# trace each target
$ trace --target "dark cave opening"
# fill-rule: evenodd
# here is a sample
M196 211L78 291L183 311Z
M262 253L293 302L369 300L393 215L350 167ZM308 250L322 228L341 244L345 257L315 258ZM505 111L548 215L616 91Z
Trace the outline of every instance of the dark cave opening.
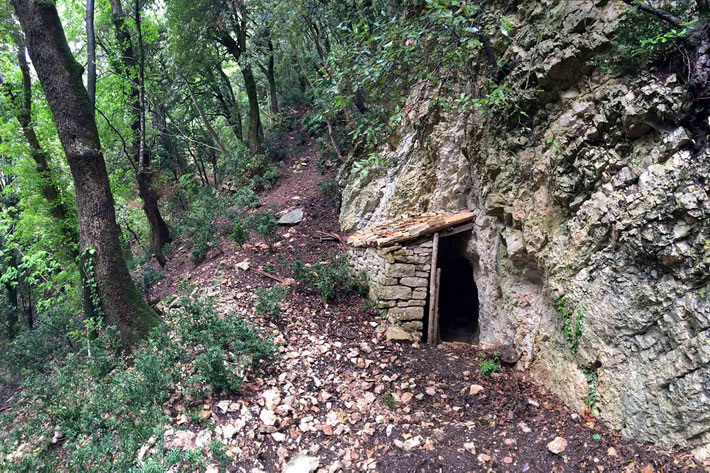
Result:
M469 343L475 343L478 333L479 304L477 287L473 277L473 267L466 255L466 244L471 236L470 232L466 232L439 239L438 266L441 270L441 279L439 289L439 325L440 337L442 341L450 342L454 341Z

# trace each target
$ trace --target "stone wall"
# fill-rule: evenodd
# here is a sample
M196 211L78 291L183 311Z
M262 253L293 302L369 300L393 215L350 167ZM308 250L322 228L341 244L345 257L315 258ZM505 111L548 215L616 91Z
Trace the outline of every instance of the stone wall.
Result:
M432 252L432 241L431 236L405 245L397 245L384 248L350 248L348 252L350 264L354 272L366 274L369 286L369 298L377 303L377 307L387 312L387 321L402 328L410 335L412 340L422 340L423 323L426 315L425 308L427 304Z
M365 179L345 168L341 173L343 196L340 221L344 231L352 231L397 218L404 213L451 212L472 208L477 216L467 250L479 292L481 341L514 346L521 358L519 364L552 389L570 406L579 410L593 387L600 397L594 408L603 420L627 436L669 447L690 446L699 458L710 458L710 261L710 152L693 153L683 124L688 96L682 82L673 75L643 73L638 77L616 77L585 66L613 42L615 24L628 7L620 1L517 2L519 8L504 13L519 28L510 46L498 45L500 62L516 60L520 64L506 80L508 108L485 115L431 106L442 97L435 85L423 85L411 89L404 123L382 151L382 161L394 163L391 167L372 170ZM563 299L569 312L584 312L583 331L575 354L569 349L556 303ZM530 120L522 120L515 109L524 110ZM470 93L471 84L463 84L460 91ZM493 22L501 13L489 10Z

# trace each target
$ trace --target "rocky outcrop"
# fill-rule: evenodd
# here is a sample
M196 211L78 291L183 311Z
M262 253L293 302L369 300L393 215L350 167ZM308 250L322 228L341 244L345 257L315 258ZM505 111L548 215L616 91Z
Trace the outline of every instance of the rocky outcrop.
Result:
M473 264L480 305L480 341L513 345L520 356L519 367L529 369L574 408L592 400L598 415L622 433L667 447L691 445L699 457L710 456L710 198L710 153L691 154L689 133L679 124L687 106L685 89L675 76L645 75L633 79L604 76L587 66L589 59L609 45L615 23L624 8L620 2L542 2L528 2L518 9L519 39L506 47L506 58L520 60L520 66L507 78L507 105L488 114L459 109L444 111L430 106L437 88L425 84L414 89L408 99L406 122L390 148L381 151L393 165L368 174L366 180L344 168L340 180L344 192L340 223L348 232L407 214L472 209L478 214L467 252ZM582 317L582 335L575 341L565 335L558 300L573 317Z

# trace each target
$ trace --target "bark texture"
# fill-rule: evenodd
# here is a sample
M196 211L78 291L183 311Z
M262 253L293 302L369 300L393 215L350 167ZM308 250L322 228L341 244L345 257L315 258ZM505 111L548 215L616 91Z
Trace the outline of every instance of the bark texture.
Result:
M102 310L106 323L119 328L124 346L129 347L161 321L145 302L135 287L123 258L113 200L92 107L82 80L82 67L77 63L70 50L54 3L35 0L13 0L13 5L25 33L28 50L54 117L59 137L67 158L75 186L80 235L80 249L82 253L94 249L91 265Z

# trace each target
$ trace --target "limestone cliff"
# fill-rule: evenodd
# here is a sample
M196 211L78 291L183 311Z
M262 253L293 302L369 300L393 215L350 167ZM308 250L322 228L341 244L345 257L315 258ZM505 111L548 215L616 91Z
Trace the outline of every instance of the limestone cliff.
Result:
M519 27L514 41L505 49L505 58L521 61L505 83L510 91L506 113L483 114L468 110L431 108L438 86L420 85L409 96L405 123L384 153L394 164L362 179L347 167L341 172L343 199L340 221L346 232L406 214L443 210L473 209L477 214L473 236L467 247L480 297L480 341L513 344L521 356L520 367L528 369L572 406L580 409L591 388L599 395L595 407L599 416L626 435L668 447L691 445L699 457L710 457L710 200L708 193L710 154L691 152L689 132L678 125L687 99L685 89L674 75L646 74L634 79L604 75L587 66L588 60L608 46L624 6L620 1L525 2L510 14ZM583 314L583 329L573 356L556 304L561 299L572 314Z

